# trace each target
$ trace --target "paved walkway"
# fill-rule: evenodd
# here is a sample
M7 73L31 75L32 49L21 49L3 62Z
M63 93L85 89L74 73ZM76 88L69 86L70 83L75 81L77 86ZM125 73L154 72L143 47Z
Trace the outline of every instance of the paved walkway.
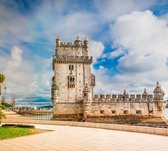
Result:
M91 128L75 127L67 126L45 125L41 125L37 124L36 127L42 129L48 129L53 131L43 133L35 135L28 136L11 139L0 141L0 151L168 151L168 137L164 136L154 135L139 133L127 132L110 130Z

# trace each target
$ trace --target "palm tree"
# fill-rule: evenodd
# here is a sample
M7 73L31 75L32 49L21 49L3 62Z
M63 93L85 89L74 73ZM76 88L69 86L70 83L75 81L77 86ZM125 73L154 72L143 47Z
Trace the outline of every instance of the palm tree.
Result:
M0 110L0 126L1 124L1 120L4 118L6 118L5 114L2 112L1 107Z
M5 80L5 78L4 74L0 73L0 96L1 94L2 84Z

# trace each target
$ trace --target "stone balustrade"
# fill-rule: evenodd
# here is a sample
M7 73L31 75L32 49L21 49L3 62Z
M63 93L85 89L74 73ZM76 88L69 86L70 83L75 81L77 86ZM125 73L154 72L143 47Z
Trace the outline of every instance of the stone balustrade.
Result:
M145 97L141 94L132 94L128 95L127 93L127 95L119 94L95 94L93 98L94 101L103 101L101 100L106 101L111 101L109 100L114 101L130 101L128 102L135 101L154 101L153 95L151 94L150 94Z
M75 43L71 43L67 42L69 43L64 42L60 42L60 46L59 44L58 47L86 47L87 45L83 43L85 42L80 41L77 46Z
M62 63L87 63L91 64L93 60L92 55L91 57L87 56L57 56L53 58L53 62Z

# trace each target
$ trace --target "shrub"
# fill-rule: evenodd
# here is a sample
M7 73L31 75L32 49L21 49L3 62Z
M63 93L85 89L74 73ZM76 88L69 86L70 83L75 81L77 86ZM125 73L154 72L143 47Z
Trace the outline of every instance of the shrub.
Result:
M35 128L35 126L34 125L30 125L16 124L3 124L2 127L14 127L27 128Z

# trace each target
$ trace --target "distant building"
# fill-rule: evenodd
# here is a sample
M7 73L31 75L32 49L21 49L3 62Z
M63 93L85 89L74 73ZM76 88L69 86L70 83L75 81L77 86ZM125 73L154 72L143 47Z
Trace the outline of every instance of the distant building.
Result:
M15 98L13 96L11 99L11 104L12 108L15 108Z
M81 41L78 37L73 43L64 43L58 38L56 41L56 52L53 58L52 64L53 64L54 75L52 79L51 97L54 107L54 119L64 119L71 120L86 119L89 117L110 117L124 115L150 116L155 117L161 117L164 109L165 102L163 101L164 93L159 83L157 83L156 87L153 92L153 94L147 94L146 88L142 94L129 94L124 90L123 94L93 94L93 90L95 86L95 76L91 72L92 57L88 56L88 40Z
M1 100L1 104L4 104L5 102L5 96L2 96Z

